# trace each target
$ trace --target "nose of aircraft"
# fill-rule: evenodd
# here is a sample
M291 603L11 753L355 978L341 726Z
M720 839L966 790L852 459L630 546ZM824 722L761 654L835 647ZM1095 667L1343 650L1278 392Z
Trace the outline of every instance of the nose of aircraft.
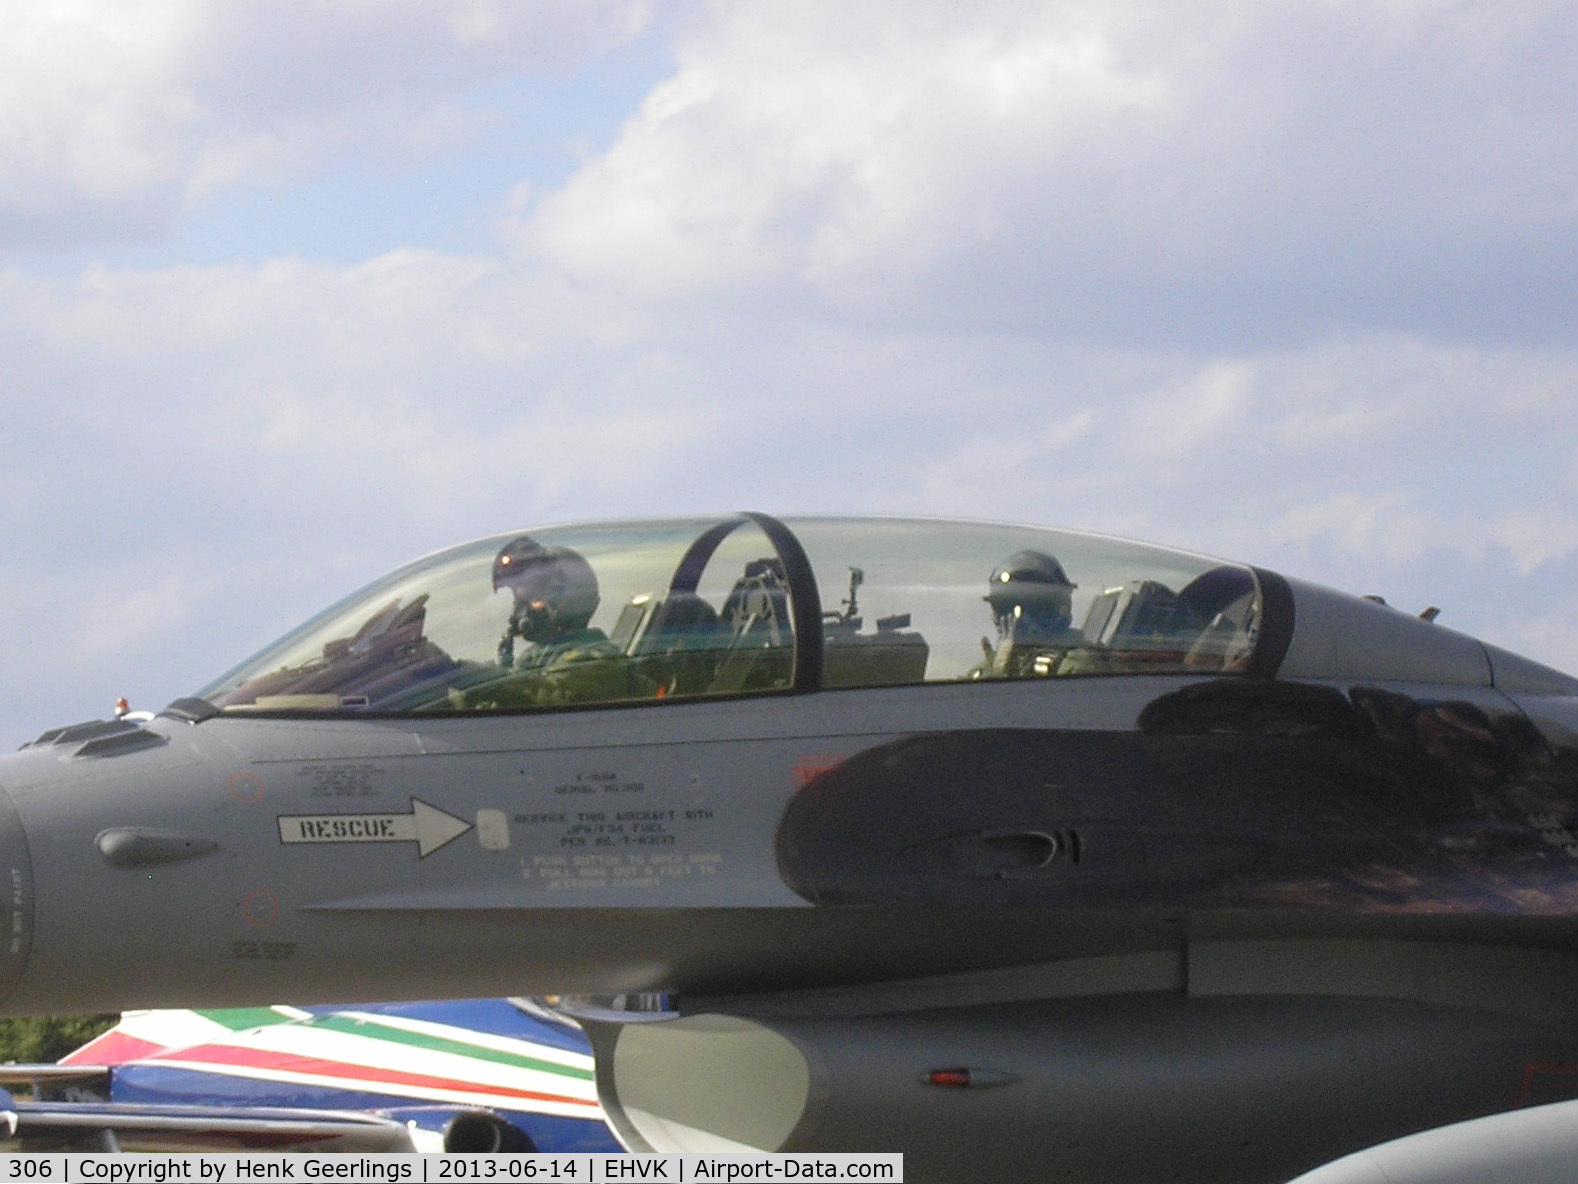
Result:
M18 812L8 792L0 785L0 1004L9 996L20 978L29 954L32 929L32 870L27 841Z

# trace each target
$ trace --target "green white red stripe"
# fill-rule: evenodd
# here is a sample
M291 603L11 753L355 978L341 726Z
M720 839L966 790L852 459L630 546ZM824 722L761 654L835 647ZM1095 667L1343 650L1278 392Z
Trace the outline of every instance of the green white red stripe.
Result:
M128 1013L117 1028L69 1056L66 1063L119 1063L132 1058L149 1064L302 1086L384 1094L446 1104L500 1107L578 1118L600 1119L590 1056L505 1036L409 1017L350 1011L314 1014L289 1007L217 1011L168 1011Z

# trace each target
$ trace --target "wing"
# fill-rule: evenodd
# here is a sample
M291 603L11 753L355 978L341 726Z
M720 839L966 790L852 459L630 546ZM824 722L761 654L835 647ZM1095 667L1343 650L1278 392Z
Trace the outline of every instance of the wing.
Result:
M407 1125L394 1119L346 1110L290 1110L272 1107L192 1107L188 1105L136 1105L119 1102L16 1102L16 1140L20 1151L331 1151L380 1152L415 1151Z
M356 1112L257 1107L224 1107L91 1102L15 1103L17 1150L36 1152L78 1150L162 1152L294 1151L388 1153L416 1151L408 1124L391 1117Z
M75 1098L88 1099L107 1099L110 1066L95 1064L26 1063L7 1063L0 1066L0 1088L13 1089L19 1086L29 1088L37 1095L58 1096L67 1091Z

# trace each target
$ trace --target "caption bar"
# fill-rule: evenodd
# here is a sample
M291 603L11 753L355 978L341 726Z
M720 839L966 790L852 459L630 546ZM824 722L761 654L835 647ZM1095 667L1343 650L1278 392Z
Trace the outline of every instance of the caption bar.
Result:
M552 1154L548 1153L452 1155L373 1154L349 1155L211 1153L207 1154L0 1154L0 1184L259 1184L266 1181L329 1181L335 1184L473 1184L477 1182L540 1181L549 1184L628 1184L651 1181L666 1184L732 1184L743 1181L844 1180L903 1184L903 1154L877 1153L666 1155Z

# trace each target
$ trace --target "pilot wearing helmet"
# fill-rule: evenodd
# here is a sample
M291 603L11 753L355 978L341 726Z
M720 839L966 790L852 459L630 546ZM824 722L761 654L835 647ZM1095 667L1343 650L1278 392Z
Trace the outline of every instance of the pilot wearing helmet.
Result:
M1010 555L992 571L985 600L990 605L998 636L995 647L989 639L981 639L986 659L970 673L973 678L1010 678L1044 676L1055 673L1060 659L1070 650L1084 644L1083 634L1072 627L1072 592L1076 587L1053 556L1034 550L1021 550Z
M542 545L525 535L504 544L493 563L492 583L495 593L508 589L514 602L497 653L502 676L466 694L467 705L496 707L626 699L652 693L630 670L624 654L589 622L601 599L596 576L587 560L571 548Z
M499 666L524 670L544 668L556 657L578 646L606 644L606 635L588 625L600 599L596 577L587 561L578 553L566 547L544 547L526 535L507 542L495 558L492 573L493 591L509 590L513 597L512 610L498 649ZM517 658L516 639L528 643L525 649Z

